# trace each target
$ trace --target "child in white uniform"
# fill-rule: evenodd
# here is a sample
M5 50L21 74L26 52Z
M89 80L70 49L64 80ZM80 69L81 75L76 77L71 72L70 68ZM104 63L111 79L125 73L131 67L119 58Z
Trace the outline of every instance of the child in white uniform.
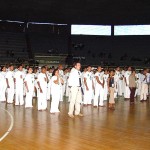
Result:
M28 73L25 78L25 82L26 92L25 104L25 108L29 107L33 107L32 104L32 100L34 89L34 75L32 73L33 69L32 71L32 68L29 67L28 69Z
M6 78L7 88L7 103L13 103L14 95L14 74L13 69L14 71L14 66L12 65L9 66L9 70L6 74Z
M5 97L6 91L7 86L5 76L6 78L6 67L2 66L4 67L1 67L0 78L0 101L1 101L5 102L6 100L6 95Z
M25 76L23 70L22 72L23 68L22 65L20 65L18 66L18 70L19 71L15 72L14 79L16 92L15 97L15 105L20 105L18 104L23 105L24 104L23 95L23 86L24 78Z
M46 110L47 108L47 101L46 97L47 91L47 84L46 69L44 65L42 68L41 66L41 73L39 73L37 81L38 87L39 89L38 94L39 92L38 97L38 110Z
M63 83L63 81L59 74L59 73L58 69L55 69L53 73L53 75L51 79L51 90L52 100L51 104L50 113L53 113L60 112L58 108L60 99L61 99L61 86Z

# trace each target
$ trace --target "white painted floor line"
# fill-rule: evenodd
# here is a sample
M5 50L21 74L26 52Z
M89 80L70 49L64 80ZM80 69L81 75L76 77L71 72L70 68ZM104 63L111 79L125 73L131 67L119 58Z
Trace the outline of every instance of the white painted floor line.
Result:
M0 137L0 142L9 134L13 127L14 123L14 119L11 113L5 109L1 108L2 109L7 112L10 117L11 121L10 127L8 129L2 137Z

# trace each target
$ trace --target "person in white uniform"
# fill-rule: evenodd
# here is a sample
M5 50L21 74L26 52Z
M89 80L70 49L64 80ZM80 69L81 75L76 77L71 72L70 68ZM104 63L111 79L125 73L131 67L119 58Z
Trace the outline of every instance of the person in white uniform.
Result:
M45 66L42 66L41 69L41 73L38 74L37 82L38 86L38 94L39 92L38 97L38 110L42 111L40 110L46 110L47 108L47 101L46 97L47 91L47 83L46 70Z
M23 70L22 72L23 68L22 65L20 65L18 66L18 70L19 71L15 72L14 77L15 87L16 91L15 98L15 105L20 105L18 104L23 105L24 103L23 96L23 92L24 80L25 76Z
M55 113L60 112L58 108L59 107L59 103L61 96L61 84L63 84L63 81L59 74L58 68L57 70L56 68L53 72L51 80L51 91L52 99L51 104L50 113Z
M6 78L6 67L4 66L1 67L0 78L0 100L1 102L5 102L6 100L6 89L7 87L6 80L5 76Z
M14 97L14 74L13 69L14 71L14 66L12 65L9 66L9 70L6 74L6 78L7 88L7 103L13 103Z
M104 77L103 79L104 71L103 73L102 69L100 65L97 69L97 72L95 74L96 83L95 84L95 92L94 103L94 107L101 106L99 107L104 107L104 83L105 85L104 81ZM100 101L99 99L100 96Z
M74 107L75 109L75 115L79 116L83 116L83 113L82 115L80 111L81 107L80 104L82 100L82 92L81 85L82 87L81 82L82 82L81 79L81 75L80 68L81 70L81 65L78 61L77 63L74 63L73 67L74 66L71 70L68 81L68 85L69 85L71 89L70 88L71 95L69 107L69 111L68 113L69 117L74 118L73 111L74 113Z
M86 106L87 105L91 105L92 98L94 90L94 86L92 73L91 70L91 66L88 66L87 69L86 73L84 75L84 83L85 87L84 94L84 105Z
M28 68L28 73L25 78L24 82L25 82L26 93L25 104L25 108L32 107L34 107L32 105L32 101L34 90L34 75L32 73L33 71L31 67Z
M125 80L125 88L124 97L125 99L129 99L130 98L130 94L129 83L129 77L131 74L131 67L128 67L128 70L126 71L124 76Z
M63 66L60 64L58 67L60 78L62 78L62 80L64 75L63 70ZM61 96L60 101L63 101L64 92L63 87L63 85L60 85L61 91Z
M104 100L107 100L108 92L108 80L109 74L107 68L104 72L103 78L104 80Z
M140 101L143 102L147 100L148 88L147 74L147 70L145 69L144 68L143 75L141 77L142 84L141 88Z
M53 69L50 68L48 72L47 73L48 80L47 89L47 100L50 100L51 90L51 81Z

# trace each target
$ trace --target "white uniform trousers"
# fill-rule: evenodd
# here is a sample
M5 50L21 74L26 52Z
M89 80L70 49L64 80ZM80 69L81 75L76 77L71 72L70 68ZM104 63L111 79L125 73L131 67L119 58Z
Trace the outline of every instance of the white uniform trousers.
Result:
M6 96L6 91L7 85L5 84L0 84L0 101L6 101L6 97L5 94Z
M103 106L104 104L103 105L104 97L104 88L100 85L96 85L95 90L94 104L94 106L99 106L97 105ZM98 100L100 96L100 100L98 102Z
M50 81L47 86L47 90L46 97L47 100L50 100L50 96L51 94L50 89L51 91L51 86Z
M118 95L121 96L122 96L123 90L122 86L123 87L122 83L123 85L123 81L121 80L119 80L118 83L117 87L118 85Z
M89 89L88 92L85 88L84 93L84 104L86 105L87 104L91 104L93 93L93 89Z
M29 90L29 92L26 92L25 104L25 108L28 107L34 107L32 105L33 91L35 90Z
M106 83L104 86L104 100L107 100L108 91L108 87Z
M63 101L63 95L64 97L63 90L63 85L60 85L60 101Z
M137 91L137 95L140 96L141 95L141 91L142 83L140 82L138 82Z
M129 99L130 97L130 91L129 86L125 86L124 98L125 98Z
M10 84L10 86L9 84L10 88L7 88L7 103L13 103L14 95L14 84Z
M60 112L58 108L59 106L60 97L60 93L59 92L57 93L52 94L52 98L50 111L51 113Z
M16 88L15 101L15 105L20 105L18 104L23 105L24 104L23 95L23 85L21 84L22 85L16 84Z
M142 83L141 89L140 100L147 100L148 88L148 84Z
M47 107L47 101L46 97L47 91L47 87L43 90L42 88L42 94L38 89L38 110L45 110Z
M81 87L78 87L74 86L76 87L71 87L70 91L71 93L70 97L71 95L70 99L69 112L68 113L69 115L73 115L74 107L75 105L75 115L78 115L80 112L80 106L81 108L80 104L82 101L82 96Z

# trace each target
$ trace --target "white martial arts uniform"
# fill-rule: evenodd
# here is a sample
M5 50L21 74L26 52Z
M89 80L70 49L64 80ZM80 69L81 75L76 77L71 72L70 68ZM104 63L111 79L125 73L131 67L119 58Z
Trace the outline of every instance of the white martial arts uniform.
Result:
M142 75L141 78L142 84L141 89L140 100L147 100L148 90L148 86L147 77L144 75Z
M14 77L16 81L15 84L16 93L15 96L15 105L20 105L18 104L23 105L24 104L23 95L24 84L24 80L25 76L23 71L19 71L18 69L17 73L16 71Z
M47 76L48 80L47 87L47 98L45 99L50 100L51 90L51 83L52 73L49 73L48 71Z
M97 105L101 106L105 105L103 104L104 98L104 89L102 85L97 82L97 81L96 79L95 90L94 105L95 106L99 106ZM98 77L99 81L103 84L105 84L103 82L103 78L104 72L97 72L96 74L95 72L95 77ZM98 101L98 99L100 96L100 101Z
M72 68L70 73L68 81L68 85L71 87L70 91L71 95L70 100L69 111L68 113L69 115L73 115L74 107L75 105L75 115L81 114L80 113L80 103L82 102L82 98L81 85L82 87L81 82L82 82L81 79L81 72L74 68Z
M6 72L2 72L4 71L0 72L0 101L6 101L6 95L5 97L6 93L6 89L7 87L6 80L5 76L6 78Z
M103 77L105 83L104 84L104 100L107 100L108 90L108 80L109 74L104 74Z
M61 83L60 87L61 93L60 101L63 101L64 92L63 89L63 85ZM63 71L64 70L59 70L59 74L62 79L63 79L64 74Z
M12 71L8 71L6 74L6 79L8 79L8 81L9 89L7 86L7 103L13 103L14 95L14 72Z
M43 73L39 73L38 76L37 82L39 82L42 90L42 92L40 92L40 87L38 87L38 110L45 110L47 107L47 101L46 97L47 91L47 78L45 74Z
M32 101L34 89L34 75L33 74L29 74L29 72L26 76L24 81L25 81L28 87L28 92L26 88L26 92L25 105L25 107L34 107L32 105Z
M93 79L92 72L88 72L88 70L84 75L84 79L86 79L86 83L87 83L88 90L86 89L86 85L84 85L85 89L84 90L84 104L87 105L87 104L91 104L93 93Z
M142 81L142 75L143 74L139 73L137 75L138 80L137 81L137 94L139 97L141 93Z
M131 71L126 71L124 76L126 79L127 86L126 84L125 87L124 98L130 99L128 98L130 98L130 94L129 83L129 77L131 73Z
M52 98L50 112L52 113L59 112L58 106L59 108L59 103L61 96L61 83L59 78L59 83L57 84L53 82L56 80L57 80L57 76L53 76L51 79L51 92Z

